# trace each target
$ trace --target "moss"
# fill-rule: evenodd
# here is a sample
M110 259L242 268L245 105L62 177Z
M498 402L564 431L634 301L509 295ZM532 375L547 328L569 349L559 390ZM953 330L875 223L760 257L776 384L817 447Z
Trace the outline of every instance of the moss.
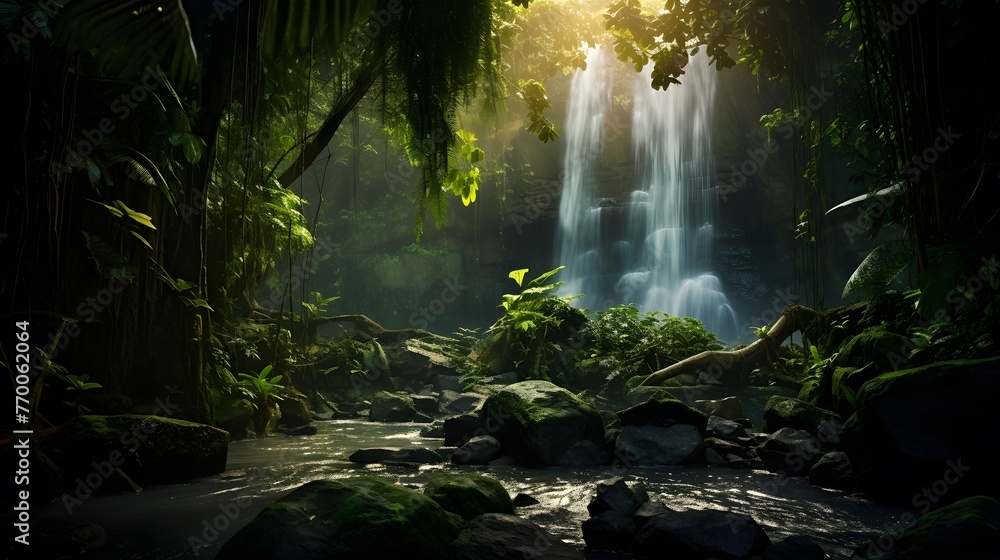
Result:
M459 515L466 519L470 519L484 513L498 513L515 514L514 507L508 491L495 479L488 476L469 474L458 475L445 473L439 473L433 477L424 489L424 493L448 511Z
M857 395L864 383L878 376L880 372L873 365L861 368L845 367L837 368L832 376L831 399L832 404L842 417L848 417L856 410L858 402Z
M794 398L775 395L768 399L764 409L765 430L772 433L786 427L809 432L815 434L822 425L838 418L837 413L817 407L807 402Z
M901 366L906 365L913 345L907 337L888 331L882 326L868 327L859 334L850 339L840 347L836 362L839 367L855 367L860 368L870 365L874 366L879 372L895 371Z
M995 499L984 496L973 496L923 515L903 531L893 536L893 546L887 550L882 550L877 539L856 549L856 555L875 560L905 559L910 560L937 560L941 558L988 558L986 551L995 551L997 542L1000 537L1000 504Z

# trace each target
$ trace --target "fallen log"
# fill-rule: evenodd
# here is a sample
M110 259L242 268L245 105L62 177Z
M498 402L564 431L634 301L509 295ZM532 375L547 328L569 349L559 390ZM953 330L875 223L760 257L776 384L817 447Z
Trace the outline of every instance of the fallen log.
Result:
M713 350L700 353L649 374L640 385L647 386L659 385L668 379L684 374L697 374L698 370L714 364L719 364L726 369L738 368L740 372L752 368L766 360L768 356L773 354L781 343L795 332L805 329L814 323L821 315L812 309L799 305L791 305L786 308L771 327L756 341L745 347L731 351Z

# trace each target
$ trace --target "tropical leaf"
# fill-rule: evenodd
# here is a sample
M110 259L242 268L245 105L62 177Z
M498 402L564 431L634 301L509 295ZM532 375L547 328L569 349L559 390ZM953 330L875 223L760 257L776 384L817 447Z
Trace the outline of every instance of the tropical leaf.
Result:
M540 275L527 284L529 288L538 287L542 286L546 281L561 270L566 267L563 265L546 272Z
M845 285L842 296L845 297L852 293L860 291L876 293L886 290L895 278L912 264L914 259L912 251L901 241L893 241L878 246L868 254L855 271Z
M108 74L132 80L142 77L144 72L154 72L157 65L168 69L172 80L180 86L196 82L201 74L187 14L181 0L167 0L155 3L143 0L74 0L67 3L55 29L55 42L73 53L88 50L92 51L100 68Z
M878 202L885 202L902 193L904 186L904 182L899 182L888 187L872 193L868 193L854 197L835 206L829 209L825 214L829 214L839 209L848 207L861 202L865 202L871 199L877 199Z
M515 270L510 272L508 277L514 280L521 287L525 274L530 270L526 268L522 269Z

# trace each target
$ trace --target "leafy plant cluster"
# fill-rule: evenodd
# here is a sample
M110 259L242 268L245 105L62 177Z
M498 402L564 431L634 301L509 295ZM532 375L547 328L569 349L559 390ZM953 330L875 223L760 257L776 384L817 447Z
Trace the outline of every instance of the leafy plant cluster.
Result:
M715 334L706 330L700 321L687 317L674 317L662 312L642 312L632 304L616 306L601 312L583 328L583 334L588 341L588 358L613 359L613 369L626 379L647 374L704 351L723 349Z
M569 304L575 297L560 297L551 293L564 282L547 283L563 266L542 274L527 283L519 294L504 294L502 301L503 315L487 331L477 346L478 361L487 365L488 370L495 374L516 370L520 379L535 379L550 380L554 377L563 374L554 367L564 351L578 344L580 333L587 320L585 313ZM528 269L511 271L509 276L521 286Z

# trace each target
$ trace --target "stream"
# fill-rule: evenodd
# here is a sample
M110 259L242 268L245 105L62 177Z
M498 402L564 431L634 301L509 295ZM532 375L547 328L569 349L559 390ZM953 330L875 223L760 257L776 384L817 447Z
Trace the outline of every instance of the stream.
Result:
M251 521L264 506L310 480L372 474L396 479L405 486L420 486L438 469L488 470L514 495L523 491L541 503L518 509L519 514L548 529L558 537L583 549L581 524L588 516L586 506L595 493L595 483L618 474L644 482L652 500L658 500L675 509L715 508L753 515L774 542L791 535L810 535L833 556L847 558L852 548L900 517L901 509L873 505L863 498L813 487L805 479L793 479L765 472L706 467L673 467L635 468L616 473L609 467L526 469L518 466L460 467L449 465L404 466L358 465L346 460L357 449L375 447L439 447L443 440L419 437L423 424L386 424L355 419L318 422L319 433L311 436L274 436L231 443L225 473L181 484L150 487L135 495L93 496L69 514L60 502L39 508L38 518L88 520L108 529L113 544L85 558L142 560L212 558L226 540ZM220 534L196 551L188 544L192 535L204 540L205 526L228 510L233 521L219 522ZM611 553L586 553L590 560L622 558Z

